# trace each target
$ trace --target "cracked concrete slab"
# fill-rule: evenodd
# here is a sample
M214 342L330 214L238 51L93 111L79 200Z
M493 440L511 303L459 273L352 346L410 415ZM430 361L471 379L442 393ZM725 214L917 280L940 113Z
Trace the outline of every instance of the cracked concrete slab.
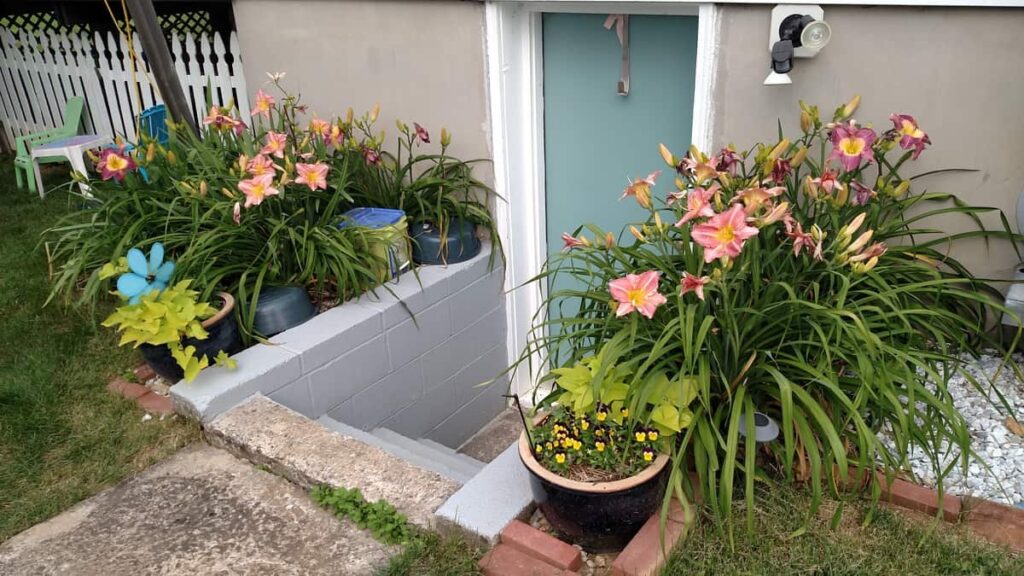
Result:
M397 550L384 546L346 520L339 520L310 501L305 491L282 478L260 470L217 448L201 444L185 449L139 475L84 501L67 511L0 544L0 574L7 576L36 575L112 576L167 575L371 575Z

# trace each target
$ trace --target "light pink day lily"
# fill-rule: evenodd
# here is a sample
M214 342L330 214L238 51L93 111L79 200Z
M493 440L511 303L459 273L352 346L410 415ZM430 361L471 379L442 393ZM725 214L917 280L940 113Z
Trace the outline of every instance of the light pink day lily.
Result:
M318 118L314 118L310 121L309 130L310 134L311 134L325 140L329 130L330 125L328 122Z
M838 159L844 170L851 171L857 168L863 160L869 163L874 160L872 146L876 137L874 131L868 128L858 128L852 121L847 125L838 125L833 130L831 136L833 147L828 159Z
M260 154L249 161L246 169L249 174L253 176L261 176L267 174L275 175L276 168L272 161L267 156Z
M414 126L416 137L419 140L424 143L430 143L430 137L428 131L420 125L414 121Z
M265 138L263 147L260 151L260 155L272 155L278 158L283 158L287 139L286 133L277 133L272 131L268 131Z
M930 137L922 130L921 130L913 116L905 114L891 114L890 119L894 124L894 129L900 137L899 145L904 149L909 150L913 149L914 151L912 158L916 160L927 145L931 144Z
M830 195L837 187L841 185L837 179L838 173L825 168L820 177L811 179L810 182L814 187L815 195L822 193L826 197Z
M331 125L330 129L324 137L325 143L326 145L338 147L345 139L345 134L340 125L336 123Z
M644 178L629 181L629 186L624 190L623 194L620 198L620 200L632 195L636 200L638 204L645 208L650 208L651 204L651 199L650 188L655 185L657 177L661 174L661 170L657 170Z
M758 228L747 225L746 218L742 205L734 204L729 210L715 215L706 222L695 226L692 232L692 238L704 248L704 262L709 263L716 259L722 259L733 258L739 255L746 240L758 234Z
M256 95L255 104L251 112L251 116L261 115L269 119L270 115L270 111L275 105L275 99L261 89L259 89Z
M761 187L751 187L743 190L737 193L732 200L732 203L742 203L744 207L746 214L752 214L763 206L772 204L772 199L781 195L786 189L782 187L765 188Z
M212 126L218 129L229 128L233 129L236 135L240 135L244 131L246 127L245 123L221 112L221 109L215 105L211 107L207 116L203 120L204 125Z
M636 311L649 319L652 319L657 307L667 302L667 298L658 292L659 274L655 269L639 274L628 274L624 277L609 282L609 289L613 297L618 303L616 310L616 316L621 317Z
M803 231L802 224L798 222L792 223L787 222L787 230L786 234L793 242L793 248L794 256L799 256L801 252L804 248L813 249L815 243L811 234Z
M103 180L108 180L113 179L118 182L123 181L126 173L132 171L136 168L136 164L130 155L126 153L123 145L118 148L107 148L102 151L96 166L99 171Z
M239 202L235 202L233 208L233 220L236 225L240 225L241 219L241 205Z
M278 195L279 191L273 187L273 176L269 174L264 175L241 181L238 186L246 197L244 207L248 208L255 205L260 205L265 198L271 196Z
M327 189L326 176L329 169L328 165L324 163L307 164L303 163L298 163L295 165L298 176L295 181L298 184L306 184L312 190L323 189Z
M737 163L739 162L739 155L732 149L728 147L722 148L717 157L718 160L715 166L718 172L727 172L734 175Z
M564 244L562 250L564 253L578 247L590 247L590 242L585 237L581 236L577 238L567 233L563 233L561 236Z
M675 223L675 227L680 227L694 218L706 218L716 215L709 202L717 192L719 187L717 183L706 189L699 187L689 190L686 194L687 210L680 220Z
M705 285L710 282L710 277L706 276L698 277L689 273L684 271L680 283L680 296L684 295L692 291L701 301L705 301L704 290Z
M363 152L364 160L368 165L377 166L380 162L380 156L378 152L374 149L369 147L364 147Z

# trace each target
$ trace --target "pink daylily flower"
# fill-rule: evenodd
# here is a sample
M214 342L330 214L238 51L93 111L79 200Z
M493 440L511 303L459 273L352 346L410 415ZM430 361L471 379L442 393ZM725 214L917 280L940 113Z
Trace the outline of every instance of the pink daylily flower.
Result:
M827 160L838 159L844 170L851 171L857 168L863 160L869 163L874 160L872 146L876 137L874 131L868 128L858 128L852 121L847 125L838 125L833 130L831 136L833 148Z
M715 215L706 222L695 226L692 232L692 238L704 248L704 262L709 263L716 259L722 259L733 258L739 255L746 240L758 234L758 228L747 225L745 212L740 204L734 204L729 210Z
M96 166L100 172L102 180L108 180L113 179L118 182L122 182L126 173L132 171L136 168L136 164L134 160L129 154L125 152L124 145L117 148L107 148L102 151Z
M260 205L265 198L271 196L278 195L279 191L273 187L273 177L270 173L264 175L241 181L238 186L246 197L244 207L248 208L255 205Z
M632 195L643 208L651 208L651 201L650 188L655 185L657 177L661 174L661 170L656 170L644 178L640 179L631 180L620 198L620 200Z
M791 224L787 221L787 230L786 234L793 242L794 256L799 256L801 252L804 248L813 249L814 245L814 240L811 234L803 231L801 223L797 222Z
M414 121L414 128L417 139L424 143L430 143L430 137L428 131L420 125Z
M309 130L310 134L322 139L325 139L329 131L330 124L328 122L318 118L314 118L310 121Z
M704 290L704 286L710 282L710 277L706 276L698 277L689 273L684 270L680 283L680 296L684 295L690 292L694 292L701 301L705 301Z
M270 111L275 105L275 99L260 88L256 94L255 105L251 112L251 116L256 116L260 115L269 119L270 115Z
M689 190L686 194L687 209L685 214L675 224L676 227L680 227L689 221L695 218L704 218L714 216L715 213L709 202L717 192L719 187L717 183L706 189L699 187Z
M791 171L792 170L790 161L779 157L775 162L772 169L772 176L771 174L772 181L776 184L782 184Z
M222 112L219 106L213 105L208 114L203 120L203 124L209 126L219 129L229 128L233 129L236 135L240 135L244 131L246 127L245 123L230 116Z
M246 169L249 174L253 176L261 176L267 174L273 175L276 171L276 167L273 163L267 156L260 154L249 161Z
M851 188L854 190L854 194L851 200L851 204L856 205L863 205L868 203L872 199L876 197L878 193L864 185L858 181L855 180L850 183Z
M812 179L812 183L827 196L831 194L834 189L841 184L837 181L838 172L825 169L820 177Z
M298 176L295 181L298 184L306 184L312 190L323 189L327 189L326 176L329 169L328 165L324 163L307 164L305 163L298 163L295 165Z
M368 165L377 166L380 162L380 156L378 152L372 148L368 147L364 147L363 152L364 160Z
M264 145L260 152L261 155L272 155L278 158L283 158L287 139L286 133L277 133L269 130L265 136Z
M905 114L891 114L890 119L894 124L894 129L900 137L899 145L904 149L909 150L913 149L914 151L912 158L916 160L927 145L931 144L930 138L919 126L913 116Z
M772 199L781 195L786 189L782 187L765 188L761 187L751 187L743 190L737 193L732 200L732 203L742 203L744 207L746 214L751 214L757 211L763 205L772 205Z
M622 317L635 311L650 319L652 319L657 307L667 302L667 298L658 292L659 274L655 269L639 274L628 274L624 277L609 282L609 289L613 297L618 303L616 310L616 317Z
M718 172L727 172L734 175L736 167L739 161L739 155L732 149L727 147L722 149L717 156L718 161L715 167Z
M330 129L324 137L326 146L327 145L336 147L342 144L345 138L345 133L341 126L336 123L331 125Z
M564 232L561 236L564 243L562 250L564 253L578 247L590 247L590 242L585 237L581 236L578 238Z

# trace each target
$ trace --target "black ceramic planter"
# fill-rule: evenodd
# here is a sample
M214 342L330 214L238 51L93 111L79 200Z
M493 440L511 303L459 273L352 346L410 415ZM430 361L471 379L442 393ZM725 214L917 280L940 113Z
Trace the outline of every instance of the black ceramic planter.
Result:
M668 476L668 455L659 455L650 466L635 476L612 482L583 482L566 479L544 468L533 456L525 432L521 435L519 446L521 460L530 472L531 486L534 498L545 517L561 538L590 552L597 553L622 550L651 516L659 510L663 502Z
M477 255L481 248L481 243L476 234L476 225L466 220L460 219L452 219L444 236L435 224L427 222L415 222L410 230L413 248L413 260L418 264L427 265L451 264L465 261Z
M301 324L316 315L316 311L305 288L301 286L276 286L264 288L260 293L254 316L253 326L256 332L265 337L270 337Z
M222 351L233 354L241 350L241 341L238 325L233 312L235 300L229 293L218 293L223 305L216 315L202 322L209 336L203 340L188 338L182 340L182 347L195 346L197 356L206 355L212 360ZM170 349L164 345L157 346L143 344L138 347L146 362L158 375L171 382L176 382L182 379L184 375L183 371L171 354Z

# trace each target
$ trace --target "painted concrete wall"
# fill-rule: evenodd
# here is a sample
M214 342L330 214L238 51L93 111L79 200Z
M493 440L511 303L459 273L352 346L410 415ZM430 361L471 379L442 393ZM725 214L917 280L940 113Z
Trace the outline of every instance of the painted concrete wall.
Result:
M429 1L331 0L233 0L233 8L243 57L244 69L252 93L266 78L265 72L286 72L285 86L300 93L312 110L323 116L340 115L351 105L358 113L380 103L382 110L378 125L393 137L397 135L394 122L397 116L410 125L414 120L428 129L436 141L443 125L453 133L452 153L466 159L489 157L483 3L442 0ZM490 165L480 165L481 177L489 181Z
M855 117L882 130L892 125L886 120L891 112L913 113L934 142L908 174L949 167L976 168L978 173L930 177L920 181L930 190L956 192L973 204L1003 207L1016 228L1014 213L1017 194L1024 190L1024 43L1019 42L1024 26L1024 10L825 6L825 18L833 28L832 42L817 58L796 60L790 86L762 86L769 62L767 47L771 6L721 6L721 46L715 97L714 143L718 146L731 142L744 148L762 139L775 139L779 117L787 129L798 131L798 98L820 106L826 114L858 92L864 100ZM976 273L1009 279L1018 260L1011 248L987 250L980 241L963 244L953 252ZM966 221L957 218L944 224L947 229L967 229Z

